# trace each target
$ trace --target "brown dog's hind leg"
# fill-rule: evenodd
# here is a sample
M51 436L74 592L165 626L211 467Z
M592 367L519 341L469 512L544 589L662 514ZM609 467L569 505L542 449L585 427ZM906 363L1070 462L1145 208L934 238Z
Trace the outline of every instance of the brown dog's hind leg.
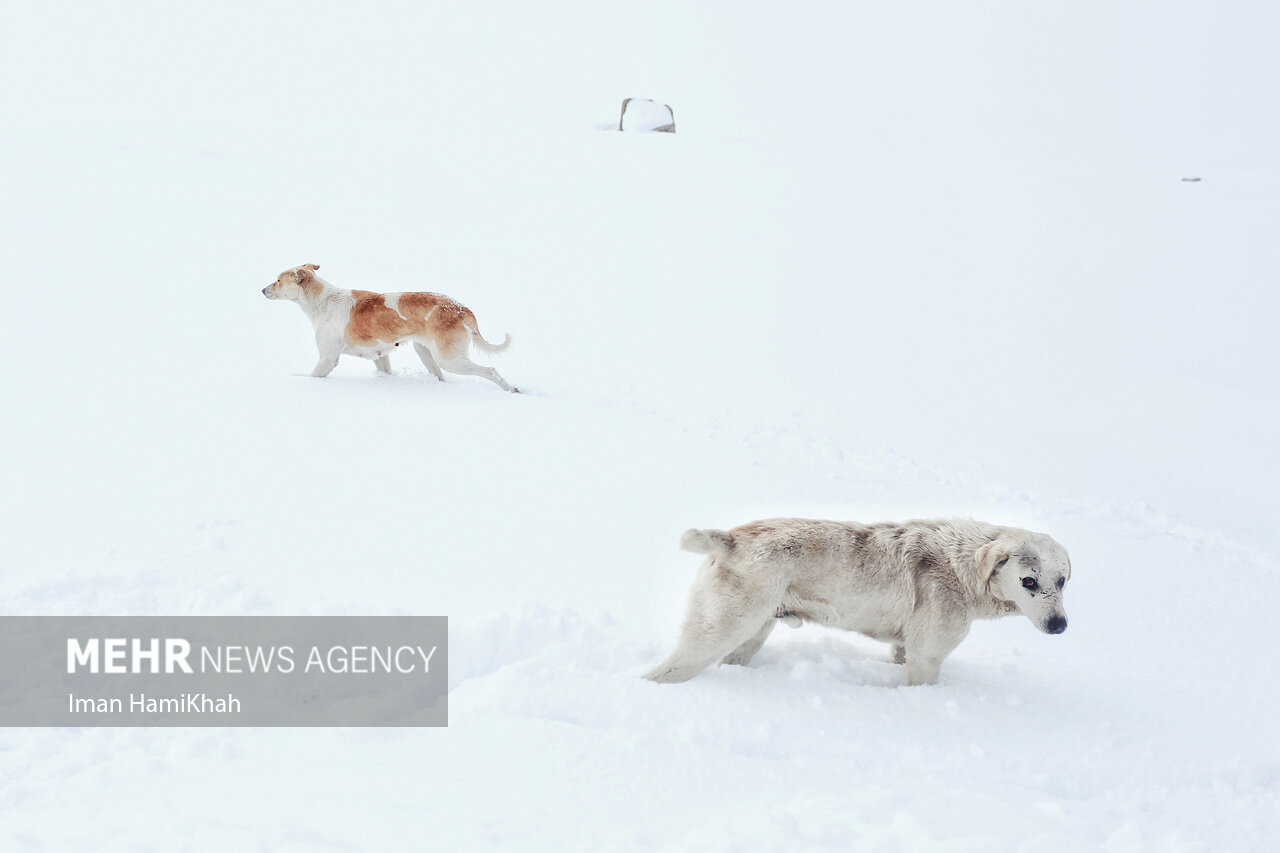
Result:
M439 366L433 357L429 349L422 344L415 341L413 344L415 351L423 364L433 376L441 382L446 381Z
M504 390L509 392L518 393L518 389L512 386L491 367L476 364L472 362L465 356L461 356L445 361L441 366L445 371L460 375L472 375L479 376L497 384Z

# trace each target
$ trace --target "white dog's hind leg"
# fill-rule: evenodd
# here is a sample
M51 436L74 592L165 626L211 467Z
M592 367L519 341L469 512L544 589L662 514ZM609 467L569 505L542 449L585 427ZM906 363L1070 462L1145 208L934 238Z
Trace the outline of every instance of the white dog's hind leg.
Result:
M777 617L769 617L755 634L739 646L723 659L721 663L746 666L754 656L761 648L778 621Z
M431 374L441 382L445 381L443 374L428 348L421 344L415 341L413 345L416 352L421 361Z
M722 659L752 638L754 625L747 625L744 630L725 636L710 636L696 637L685 631L674 652L664 661L643 677L659 683L677 683L686 681Z
M906 651L904 646L900 644L896 644L892 646L892 662L896 664L905 664L906 660Z
M374 359L375 365L379 373L390 374L391 370L389 356L383 355Z
M744 646L750 646L757 638L762 645L765 622L772 625L776 604L753 591L724 588L714 580L707 586L700 586L704 581L700 576L691 595L689 607L677 646L668 658L643 677L661 683L675 683L685 681Z
M483 377L496 384L504 390L509 392L518 393L518 389L514 388L491 367L476 364L472 362L464 355L442 362L441 367L447 372L462 375L474 375Z

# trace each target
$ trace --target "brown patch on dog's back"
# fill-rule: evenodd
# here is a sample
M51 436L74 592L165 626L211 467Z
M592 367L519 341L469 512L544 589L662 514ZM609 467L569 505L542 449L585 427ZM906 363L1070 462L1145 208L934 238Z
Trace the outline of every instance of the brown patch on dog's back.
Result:
M399 311L407 320L416 325L421 325L429 314L443 304L453 302L449 298L438 294L423 292L410 292L400 294L397 307Z
M442 357L448 358L464 352L467 341L467 328L475 326L474 316L471 311L447 296L428 292L412 292L399 295L399 311L435 343Z
M430 342L445 360L465 354L468 340L468 329L475 326L474 316L470 310L445 295L426 292L394 293L396 308L389 307L386 294L353 289L355 300L345 334L348 345L369 345L379 342L399 341L409 338Z
M413 326L398 312L388 307L383 294L359 290L352 290L355 301L345 333L345 340L350 345L368 345L381 341L389 342L399 340L409 336L414 330Z

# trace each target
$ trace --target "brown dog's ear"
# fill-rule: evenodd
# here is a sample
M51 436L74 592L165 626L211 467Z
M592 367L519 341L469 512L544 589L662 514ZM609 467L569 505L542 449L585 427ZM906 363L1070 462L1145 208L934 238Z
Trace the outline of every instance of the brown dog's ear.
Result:
M306 264L303 266L310 269L317 272L320 267L316 264Z
M980 547L975 554L980 583L984 586L988 584L995 571L1004 565L1011 557L1011 549L1006 541L998 539Z

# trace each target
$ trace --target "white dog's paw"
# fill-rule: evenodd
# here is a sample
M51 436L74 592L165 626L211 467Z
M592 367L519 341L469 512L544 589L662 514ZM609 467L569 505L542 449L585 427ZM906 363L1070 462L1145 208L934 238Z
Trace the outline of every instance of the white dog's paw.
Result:
M681 683L689 680L701 670L669 665L664 663L645 674L642 678L658 683Z

